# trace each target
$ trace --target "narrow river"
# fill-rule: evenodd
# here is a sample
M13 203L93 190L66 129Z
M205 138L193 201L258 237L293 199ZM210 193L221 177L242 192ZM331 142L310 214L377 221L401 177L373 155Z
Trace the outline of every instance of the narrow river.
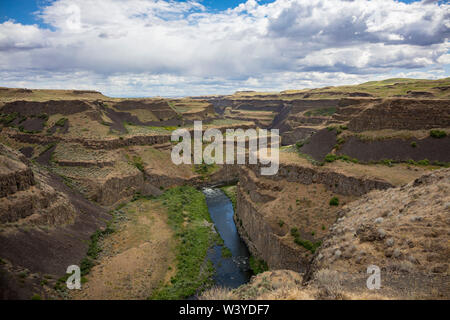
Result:
M231 251L232 257L223 257L222 252L222 246L214 246L207 255L214 265L216 272L214 278L216 285L225 287L234 288L248 282L252 274L249 265L249 252L246 245L239 235L233 218L234 212L232 204L230 200L220 189L212 188L205 188L202 190L205 195L208 208L211 218L226 247Z

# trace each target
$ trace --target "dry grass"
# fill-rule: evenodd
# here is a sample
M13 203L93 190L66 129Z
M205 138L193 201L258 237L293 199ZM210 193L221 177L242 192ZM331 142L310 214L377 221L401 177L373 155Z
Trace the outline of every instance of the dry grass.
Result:
M274 96L279 99L288 100L308 98L309 99L333 99L345 97L350 93L358 92L370 94L375 97L385 98L400 95L408 96L408 91L418 91L431 93L437 98L449 98L448 90L440 90L435 88L438 87L450 86L450 78L434 80L419 79L393 78L380 81L373 81L364 83L357 85L353 85L319 88L313 89L287 90L280 92L238 92L228 97L232 99L274 99Z
M450 253L448 243L448 218L450 186L449 169L444 169L432 173L415 186L411 183L406 186L380 191L372 191L362 198L343 208L345 215L330 229L331 233L322 246L320 252L321 258L314 261L314 270L329 269L335 272L354 274L353 278L365 271L368 265L375 264L382 270L382 282L383 296L389 291L393 292L392 296L402 297L409 291L418 296L430 296L432 287L442 294L431 298L448 298L448 289L446 283L448 276L448 257Z
M356 134L348 131L344 131L340 137L345 138L349 136L356 135L360 140L365 141L385 140L394 139L405 139L405 140L413 138L422 139L426 138L430 136L430 130L402 130L386 129L381 130L367 131L360 132ZM441 130L447 132L445 133L450 134L450 128L437 128L437 130Z
M120 220L117 226L117 231L105 239L102 244L103 252L98 264L87 277L88 282L83 286L83 290L74 293L73 299L146 299L159 284L168 280L175 271L175 262L173 232L167 224L167 215L164 208L158 202L146 200L139 200L129 204L123 208L124 214L119 216Z
M341 173L345 175L359 178L376 179L382 180L390 183L396 186L407 183L434 169L439 168L435 166L414 166L406 164L397 164L391 167L380 164L365 164L353 163L342 161L335 161L331 163L326 163L321 167L315 166L316 170L326 170L330 169L335 172ZM283 165L296 165L309 168L314 167L306 158L301 156L297 152L292 152L292 148L280 149L280 167Z
M200 300L236 300L237 296L234 295L232 290L228 288L225 287L215 286L203 292L198 298Z
M314 277L320 289L324 292L320 294L329 299L340 299L344 298L343 293L342 278L341 273L333 270L326 269L322 269L315 273Z
M103 99L107 98L99 92L94 92L74 93L73 90L56 90L34 89L30 92L26 90L18 89L12 89L0 88L0 102L8 102L18 100L36 101L59 100L88 100Z

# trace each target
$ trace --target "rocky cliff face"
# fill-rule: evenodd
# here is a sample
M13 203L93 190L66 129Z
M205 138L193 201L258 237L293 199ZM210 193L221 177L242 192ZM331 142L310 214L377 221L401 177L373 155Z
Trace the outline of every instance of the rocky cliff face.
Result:
M11 152L8 156L7 154L8 150L2 145L0 145L0 148L2 148L0 156L0 198L13 194L17 192L26 190L35 185L35 181L33 173L31 169L21 161L19 160L18 155Z
M287 269L304 272L309 264L311 249L308 244L317 244L326 233L327 228L335 221L338 208L329 206L329 200L334 196L339 196L341 203L345 203L374 189L385 189L393 186L389 183L374 179L366 179L353 177L321 168L310 168L294 165L282 165L277 175L264 177L259 174L259 165L249 165L240 169L237 200L237 207L235 219L240 234L254 255L266 261L271 269ZM292 229L297 229L298 235L292 236Z
M448 298L450 294L448 284L450 279L449 268L450 248L448 244L450 199L450 169L444 169L423 176L404 186L387 190L376 190L365 195L360 199L344 207L339 214L340 217L330 230L331 231L314 257L312 265L307 274L308 279L314 280L319 272L324 269L339 276L341 284L358 291L364 291L368 265L375 265L380 268L382 288L379 293L389 296L408 298Z
M5 146L0 144L0 184L2 192L0 200L0 299L30 299L33 294L39 293L43 298L47 295L42 283L44 274L49 275L56 279L64 275L67 267L73 264L78 264L85 255L90 237L94 231L103 226L110 217L105 210L89 202L64 184L61 178L48 171L29 162L20 154Z
M337 213L337 219L330 226L329 232L324 238L323 243L311 259L307 259L305 267L297 269L300 273L287 270L273 270L256 275L248 284L233 290L214 288L202 294L201 299L275 299L279 300L350 299L448 299L450 295L448 284L450 280L449 269L450 250L448 244L449 207L450 169L443 169L422 176L406 185L388 190L373 190L354 201L342 207ZM240 228L253 253L266 258L272 269L279 269L280 261L276 261L283 253L289 256L280 257L286 262L283 268L293 270L292 266L298 267L299 263L289 255L299 255L299 250L290 252L279 246L281 237L275 234L275 230L269 226L262 210L255 210L254 205L258 199L253 196L254 187L262 183L257 181L249 182L244 180L240 187L238 198L238 219L243 224ZM368 267L379 269L380 287L370 290L367 284L374 273L372 268L368 273ZM274 200L266 199L265 205Z
M59 225L72 221L76 213L67 196L52 187L48 182L49 177L43 171L36 167L32 170L31 164L18 153L5 146L0 145L0 168L1 172L0 177L0 223L7 223L18 222L25 224L36 224Z
M432 100L410 99L386 99L380 103L376 103L364 110L355 117L352 117L347 127L353 131L378 130L385 129L408 130L412 130L436 128L444 128L450 126L450 100Z

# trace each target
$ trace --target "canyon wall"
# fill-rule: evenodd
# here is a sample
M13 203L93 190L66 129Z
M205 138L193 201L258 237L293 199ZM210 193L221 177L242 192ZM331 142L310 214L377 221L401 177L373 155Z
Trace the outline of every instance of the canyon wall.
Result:
M265 261L271 269L288 269L301 272L305 272L310 260L309 254L305 254L305 249L287 238L289 227L281 228L273 221L278 213L267 209L269 203L276 200L282 193L290 192L288 188L283 189L280 183L294 183L298 185L322 185L324 189L342 196L355 197L360 196L374 189L386 189L393 186L389 183L379 180L353 177L321 168L311 168L298 165L282 165L277 175L260 177L260 165L249 165L239 169L239 182L237 190L237 207L235 217L236 225L241 236L246 243L253 255ZM301 195L292 193L292 198ZM314 220L314 214L319 214L319 210L310 217ZM275 183L269 184L270 180Z

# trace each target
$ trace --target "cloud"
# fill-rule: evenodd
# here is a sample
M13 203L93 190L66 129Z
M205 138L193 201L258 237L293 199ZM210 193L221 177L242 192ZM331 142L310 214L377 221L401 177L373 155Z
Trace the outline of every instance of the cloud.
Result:
M94 89L101 88L112 94L124 95L153 93L171 95L188 95L203 89L203 93L231 91L239 88L256 89L290 89L294 80L306 86L326 85L340 81L356 81L369 77L388 76L392 70L406 69L412 71L432 67L440 68L449 63L450 4L425 1L406 4L391 0L280 0L264 5L252 0L222 12L212 12L196 1L181 2L158 0L96 0L57 0L42 9L37 15L52 28L46 29L8 21L0 25L0 85L16 85L20 79L35 86L59 85L55 80L66 79L60 86L78 85L73 75L90 79L82 82Z

